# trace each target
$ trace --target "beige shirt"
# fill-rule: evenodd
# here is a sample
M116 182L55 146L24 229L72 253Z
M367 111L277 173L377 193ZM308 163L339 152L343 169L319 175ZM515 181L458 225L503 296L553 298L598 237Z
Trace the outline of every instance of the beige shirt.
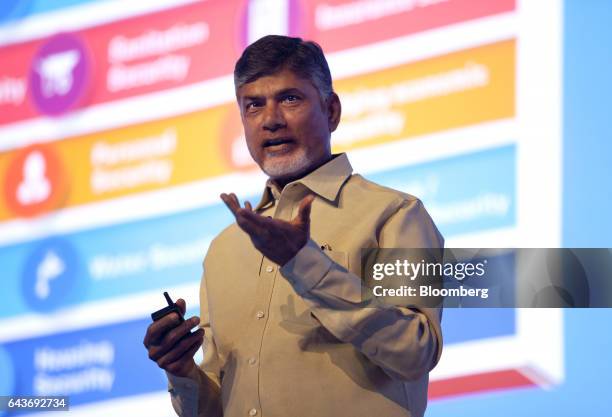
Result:
M255 249L248 236L234 223L214 239L206 256L201 287L201 326L205 328L204 359L196 373L185 379L169 375L172 403L179 416L205 416L322 417L423 416L427 401L428 372L438 363L442 348L439 309L389 306L363 307L360 274L360 252L362 248L443 247L443 239L418 198L370 182L354 174L346 155L341 154L309 175L286 186L281 192L269 181L257 209L261 214L284 220L295 218L299 202L309 192L316 194L311 213L311 240L282 269Z

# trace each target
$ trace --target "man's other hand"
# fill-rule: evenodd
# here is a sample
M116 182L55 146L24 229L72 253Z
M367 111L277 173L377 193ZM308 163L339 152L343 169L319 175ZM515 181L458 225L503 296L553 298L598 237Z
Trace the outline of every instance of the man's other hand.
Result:
M314 199L313 195L306 196L300 203L297 216L289 222L263 216L253 211L250 203L246 201L244 209L240 204L235 194L221 194L221 198L234 215L240 228L249 235L256 249L269 259L281 266L285 265L288 261L292 259L307 242L310 236L310 216L311 206Z
M195 333L190 333L191 328L197 326L200 321L199 317L194 316L180 323L177 313L171 313L156 321L148 326L143 342L151 360L157 363L159 367L176 376L187 377L193 370L196 366L193 356L203 343L204 330L200 328ZM186 302L182 299L176 301L183 315L186 310Z

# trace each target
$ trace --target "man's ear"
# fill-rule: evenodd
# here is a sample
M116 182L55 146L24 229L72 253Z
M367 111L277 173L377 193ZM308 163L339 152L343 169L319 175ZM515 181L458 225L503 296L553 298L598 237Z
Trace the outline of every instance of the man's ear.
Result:
M341 104L340 100L338 96L335 92L332 92L328 98L327 101L328 125L330 132L335 131L340 121L341 115Z

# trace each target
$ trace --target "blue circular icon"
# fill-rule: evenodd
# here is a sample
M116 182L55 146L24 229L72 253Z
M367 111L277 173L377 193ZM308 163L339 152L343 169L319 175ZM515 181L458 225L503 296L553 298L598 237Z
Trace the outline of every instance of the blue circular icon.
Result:
M0 395L9 396L14 394L15 385L15 377L13 363L11 357L6 349L0 346ZM0 416L6 415L6 411L0 410Z
M52 238L41 242L27 258L25 264L22 277L22 292L28 306L36 311L44 312L54 310L67 304L75 297L78 274L79 261L77 252L68 241L58 238Z
M31 4L31 0L4 0L0 6L0 22L5 23L5 22L23 17L27 15Z

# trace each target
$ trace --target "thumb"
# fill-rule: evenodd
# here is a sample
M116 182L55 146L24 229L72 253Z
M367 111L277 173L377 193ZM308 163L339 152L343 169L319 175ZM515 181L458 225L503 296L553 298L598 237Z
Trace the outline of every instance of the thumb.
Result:
M297 220L298 225L310 225L310 216L312 204L314 200L314 195L310 194L301 201L298 209Z

